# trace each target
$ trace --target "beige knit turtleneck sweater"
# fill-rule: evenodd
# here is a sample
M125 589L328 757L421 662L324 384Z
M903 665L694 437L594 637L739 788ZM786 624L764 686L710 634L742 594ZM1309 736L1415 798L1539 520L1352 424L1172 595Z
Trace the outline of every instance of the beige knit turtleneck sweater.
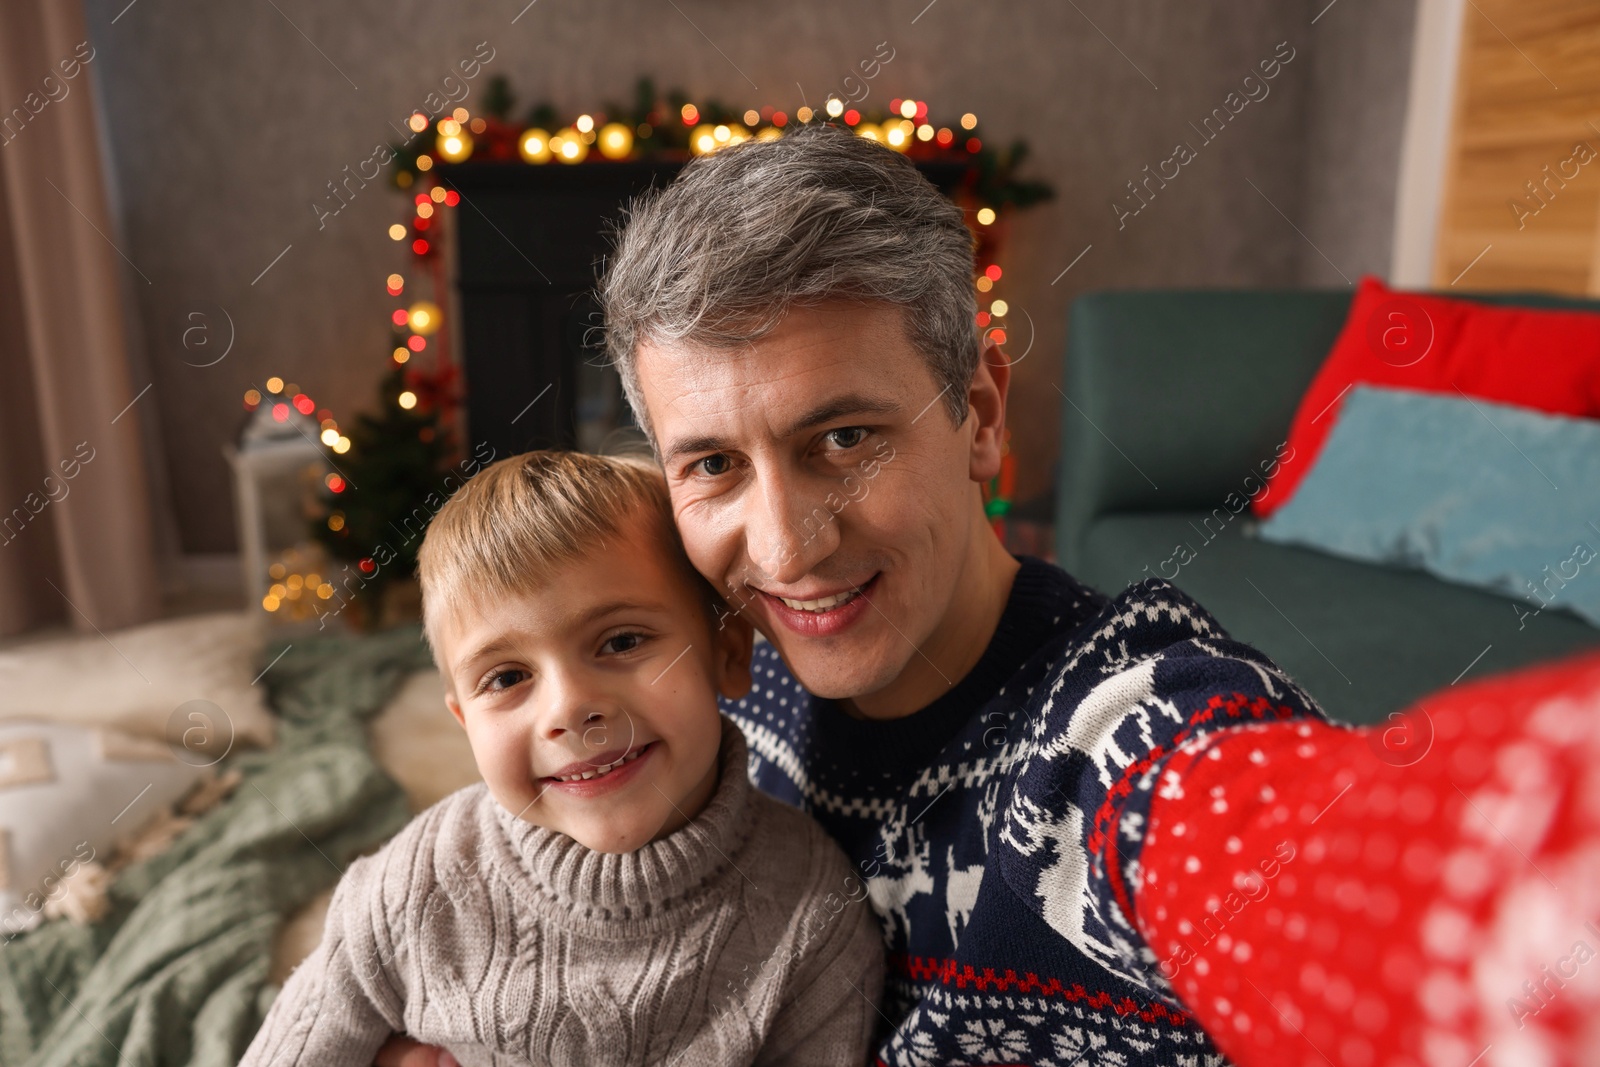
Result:
M352 862L332 897L321 944L288 978L241 1062L241 1067L372 1067L375 1052L394 1031L449 1049L464 1067L776 1064L863 1065L869 1054L884 970L880 929L844 854L810 818L752 788L747 777L747 749L740 729L723 719L719 788L704 811L681 830L629 854L595 853L565 835L520 820L496 802L482 782L462 789L420 814L378 852Z

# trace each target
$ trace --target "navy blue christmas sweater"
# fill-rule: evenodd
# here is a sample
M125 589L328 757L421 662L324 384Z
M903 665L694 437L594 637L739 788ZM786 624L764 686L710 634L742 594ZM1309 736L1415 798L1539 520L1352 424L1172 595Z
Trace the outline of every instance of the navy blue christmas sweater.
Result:
M1180 1003L1153 953L1127 919L1150 801L1161 784L1162 764L1180 745L1233 725L1324 714L1263 652L1233 640L1199 604L1162 579L1146 579L1110 599L1042 560L1023 557L993 639L975 667L943 696L913 715L889 721L863 721L802 690L769 643L756 645L751 694L722 704L749 740L751 777L761 789L814 815L853 859L883 927L890 964L877 1060L886 1065L1003 1064L1214 1067L1225 1062Z

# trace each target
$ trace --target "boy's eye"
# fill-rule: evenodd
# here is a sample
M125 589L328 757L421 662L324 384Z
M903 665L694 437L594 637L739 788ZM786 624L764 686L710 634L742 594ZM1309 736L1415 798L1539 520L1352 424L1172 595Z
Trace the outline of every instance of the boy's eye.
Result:
M829 431L825 434L825 438L833 444L837 449L848 449L860 444L865 440L869 433L865 427L844 427Z
M644 638L642 634L629 632L615 635L607 640L602 646L602 650L614 653L623 653L634 650L642 644Z
M731 462L726 455L718 453L703 458L694 465L701 473L712 476L716 476L727 472L731 467Z
M500 691L513 685L520 681L520 676L525 675L529 672L514 668L509 668L502 670L498 670L486 676L480 686L480 691ZM504 681L504 685L499 684Z

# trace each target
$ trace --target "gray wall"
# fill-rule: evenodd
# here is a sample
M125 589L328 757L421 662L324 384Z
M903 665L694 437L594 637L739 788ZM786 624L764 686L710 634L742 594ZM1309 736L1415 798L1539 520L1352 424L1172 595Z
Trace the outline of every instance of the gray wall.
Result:
M1312 244L1303 248L1301 278L1306 285L1338 286L1371 272L1386 277L1390 273L1402 131L1406 108L1417 5L1409 0L1341 0L1316 22L1313 77L1308 98L1304 232ZM1321 11L1327 0L1313 0L1314 12Z
M319 232L311 205L345 166L359 163L482 40L497 52L464 104L475 106L490 73L509 75L521 104L546 98L568 114L626 97L639 74L703 99L795 109L804 97L815 105L885 39L897 53L872 86L875 100L906 94L930 100L936 117L976 111L990 140L1029 139L1034 150L1028 173L1054 182L1058 198L1015 218L1000 291L1013 307L1011 354L1020 355L1011 412L1022 499L1045 490L1055 452L1060 359L1069 300L1088 287L1343 284L1294 229L1296 225L1348 274L1387 266L1413 4L1407 0L1342 0L1311 26L1324 1L1035 0L998 7L954 0L822 0L766 7L707 1L540 0L516 18L525 0L475 0L455 5L416 2L259 0L224 5L185 0L88 0L124 250L151 283L129 273L152 391L141 406L158 420L158 445L181 552L210 553L234 548L229 475L219 450L240 428L242 391L275 373L294 381L347 422L369 405L389 347L384 275L409 264L383 231L404 212L398 195L373 183ZM1191 130L1286 40L1296 52L1261 100L1250 103L1207 145ZM1129 195L1125 184L1168 157L1181 139L1199 151L1138 215L1118 222L1113 203ZM224 333L223 309L237 330L233 351L214 367L183 345L184 330L200 321Z

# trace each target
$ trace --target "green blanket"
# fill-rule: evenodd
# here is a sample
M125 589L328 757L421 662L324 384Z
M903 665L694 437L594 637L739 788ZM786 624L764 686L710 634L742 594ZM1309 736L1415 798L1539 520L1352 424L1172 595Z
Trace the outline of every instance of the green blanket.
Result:
M245 778L227 800L200 818L163 853L122 870L110 887L110 908L103 920L85 927L57 919L0 945L0 1067L233 1067L241 1058L278 989L266 981L274 939L284 920L336 880L352 859L376 848L410 820L405 795L371 757L364 725L412 671L431 664L417 625L368 636L333 634L293 637L284 656L272 664L286 640L274 641L257 662L271 701L281 718L275 748L234 752L217 768L238 767Z

